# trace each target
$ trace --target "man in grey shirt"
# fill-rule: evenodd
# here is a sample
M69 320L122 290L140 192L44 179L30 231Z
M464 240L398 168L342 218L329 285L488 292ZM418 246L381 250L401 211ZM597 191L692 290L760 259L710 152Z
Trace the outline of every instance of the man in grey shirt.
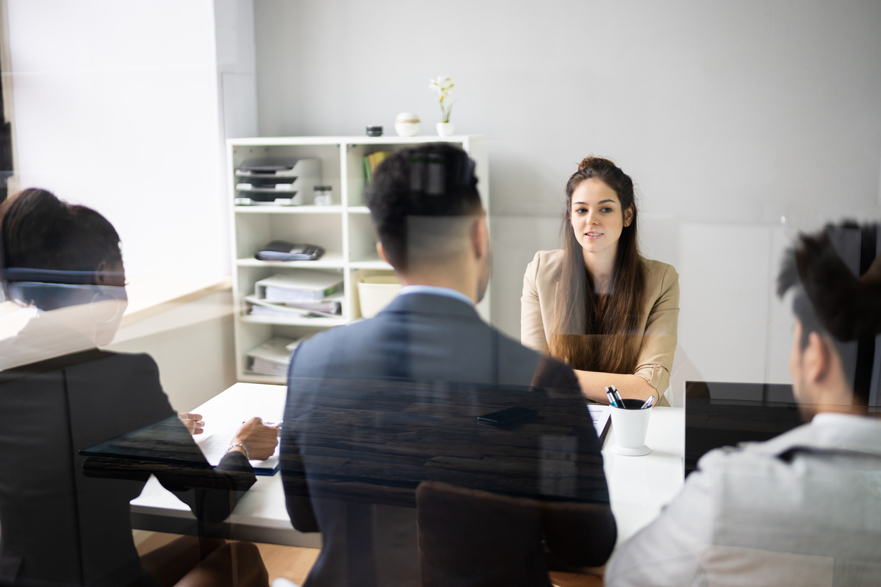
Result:
M862 393L854 393L854 366L842 357L844 346L855 341L872 347L881 328L881 257L874 258L878 227L827 227L821 235L801 236L794 250L789 252L778 280L778 294L791 300L796 319L790 361L793 390L806 424L768 441L739 448L728 447L705 454L681 491L660 517L616 550L606 570L606 585L748 586L771 585L881 585L881 421L871 414ZM870 243L874 263L858 278L839 257L830 235L843 230L862 231L863 250Z

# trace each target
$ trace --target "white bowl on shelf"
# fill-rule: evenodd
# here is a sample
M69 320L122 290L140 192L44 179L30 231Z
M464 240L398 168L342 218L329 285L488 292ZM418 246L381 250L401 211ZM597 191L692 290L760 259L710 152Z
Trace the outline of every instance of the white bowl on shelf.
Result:
M395 130L399 136L408 137L415 136L419 131L421 122L418 116L414 113L409 113L405 112L398 115L395 122Z

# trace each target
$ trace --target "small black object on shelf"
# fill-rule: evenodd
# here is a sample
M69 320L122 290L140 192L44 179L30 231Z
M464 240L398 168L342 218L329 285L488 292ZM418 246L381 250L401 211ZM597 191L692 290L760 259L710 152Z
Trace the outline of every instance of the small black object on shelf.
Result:
M370 137L377 137L382 136L383 132L383 126L366 126L366 135Z
M323 248L315 245L290 243L286 241L272 241L255 254L256 259L264 261L299 261L316 260L320 258L325 252Z

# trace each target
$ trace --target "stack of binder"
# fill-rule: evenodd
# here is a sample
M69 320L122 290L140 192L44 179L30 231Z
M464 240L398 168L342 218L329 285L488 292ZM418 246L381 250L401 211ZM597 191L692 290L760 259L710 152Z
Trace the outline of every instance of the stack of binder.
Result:
M245 370L257 374L277 376L286 376L292 353L300 343L312 336L307 335L297 339L278 337L271 338L245 354Z
M386 151L379 151L363 157L363 161L364 175L366 183L371 183L376 169L382 162L393 154L393 153Z
M245 312L257 316L266 316L280 318L321 316L326 317L338 317L341 313L343 298L343 276L339 273L310 270L301 270L294 273L277 274L259 281L255 285L255 295L244 297Z
M321 160L316 158L288 159L267 158L246 161L236 168L236 194L233 205L249 206L254 205L277 205L281 206L300 205L306 203L305 198L312 195L314 186L321 183Z
M339 292L321 300L311 301L270 302L254 296L247 296L243 298L246 305L245 314L275 318L308 317L328 317L335 318L340 316L343 299L343 294Z

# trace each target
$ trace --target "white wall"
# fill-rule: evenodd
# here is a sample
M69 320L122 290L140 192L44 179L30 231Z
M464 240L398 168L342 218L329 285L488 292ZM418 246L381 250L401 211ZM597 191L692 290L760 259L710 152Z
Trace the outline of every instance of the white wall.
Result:
M256 133L256 99L254 78L253 5L245 0L80 0L7 0L19 167L22 187L43 187L70 201L89 205L106 216L121 235L127 272L137 276L196 274L221 277L229 274L229 225L226 193L223 188L223 139L227 129L236 136Z
M724 2L501 1L428 1L255 0L260 135L360 134L366 124L383 124L388 134L398 111L414 111L423 118L423 135L431 131L440 114L427 85L430 77L452 75L460 94L452 118L458 132L489 136L494 242L493 321L510 335L519 335L519 299L523 269L537 249L556 247L565 181L588 152L613 157L639 185L645 254L677 266L682 285L681 348L693 363L690 370L709 379L786 381L788 315L769 295L780 252L795 232L846 216L878 219L881 191L881 2L793 0Z
M256 85L256 61L254 31L254 8L252 0L213 0L216 43L220 107L222 115L220 121L220 132L223 140L220 145L223 164L226 170L226 154L225 139L257 136L258 128L258 111ZM221 182L225 191L227 187L227 179L224 172ZM230 238L228 230L225 235L226 240ZM226 206L226 196L223 200Z
M230 274L229 209L224 175L225 137L256 135L257 121L253 3L243 0L6 0L12 70L5 78L12 83L21 187L46 187L63 199L95 208L112 222L121 236L127 274L140 282L187 276L190 282L200 277L221 279ZM190 409L226 388L235 380L230 293L225 293L120 331L112 350L150 353L159 365L163 384L175 408ZM217 315L202 316L207 307Z
M359 134L366 124L383 124L392 133L394 115L405 110L420 113L427 134L440 114L426 83L441 72L455 77L460 97L452 116L459 132L489 136L494 246L493 322L515 337L519 332L519 296L523 269L537 249L556 247L563 185L579 159L590 152L613 157L639 184L645 254L677 265L682 285L681 344L695 371L710 379L784 380L788 314L769 295L779 253L796 230L846 216L878 218L881 194L881 4L873 1L815 2L796 0L728 2L492 1L469 2L300 0L80 0L7 0L21 185L41 185L104 212L122 235L127 268L133 274L229 273L229 232L223 174L223 136Z

